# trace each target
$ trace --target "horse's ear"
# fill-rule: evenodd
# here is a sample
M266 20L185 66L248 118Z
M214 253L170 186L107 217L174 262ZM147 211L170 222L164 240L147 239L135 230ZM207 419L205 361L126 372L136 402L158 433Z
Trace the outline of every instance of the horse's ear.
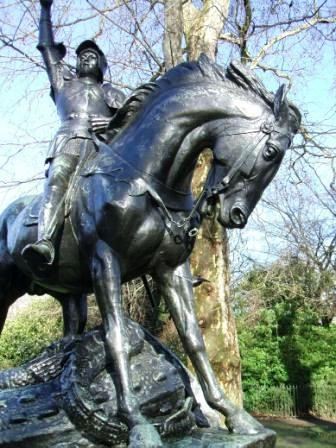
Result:
M274 97L274 104L273 111L277 121L279 119L283 110L284 109L288 107L288 105L286 99L286 94L287 92L285 84L282 84L278 89Z

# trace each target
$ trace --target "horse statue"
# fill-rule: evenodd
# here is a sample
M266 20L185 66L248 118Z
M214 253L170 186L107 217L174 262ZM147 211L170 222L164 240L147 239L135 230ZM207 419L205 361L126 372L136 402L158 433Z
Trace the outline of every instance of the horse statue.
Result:
M152 277L160 294L165 300L187 354L191 360L208 404L226 417L226 424L232 432L250 434L262 431L263 427L246 412L229 401L220 388L208 359L195 313L191 274L188 260L207 205L219 202L218 220L224 227L235 228L244 227L261 194L274 177L300 123L300 112L286 100L283 85L275 95L268 92L257 78L239 63L231 63L226 72L203 55L198 61L184 63L172 69L156 82L147 84L136 90L117 113L111 127L121 129L108 144L100 143L98 152L86 165L74 186L73 199L68 209L63 231L59 238L59 249L54 267L48 274L31 271L21 256L22 248L36 240L36 226L31 223L40 199L28 204L19 200L6 209L1 221L0 298L6 304L6 295L14 297L24 292L24 288L40 288L54 295L75 296L94 291L103 321L107 350L113 362L115 374L113 378L117 392L117 404L120 416L129 428L129 447L162 447L159 433L144 418L132 387L129 368L130 346L121 305L121 283L147 274ZM192 176L199 154L206 148L212 149L213 159L209 174L200 197L194 202L191 191Z
M11 226L21 211L30 206L36 198L33 196L27 196L17 200L6 209L0 217L0 333L2 332L10 306L20 297L25 294L38 295L48 294L54 297L62 305L63 319L63 334L65 338L71 338L84 332L87 320L87 295L81 293L63 292L62 289L52 290L47 287L34 282L25 270L21 270L15 263L8 250L8 238L12 230ZM36 229L37 221L37 216L31 216L26 223L27 226L33 225Z

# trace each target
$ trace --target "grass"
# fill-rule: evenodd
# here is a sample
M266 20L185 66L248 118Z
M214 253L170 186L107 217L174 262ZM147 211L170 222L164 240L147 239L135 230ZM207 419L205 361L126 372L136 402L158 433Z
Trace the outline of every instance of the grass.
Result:
M5 326L1 335L0 352L0 370L17 366L22 364L38 355L47 346L62 336L62 325L63 321L61 308L57 301L49 297L37 298L29 305L25 306L16 313L15 318L7 319Z
M276 448L295 448L299 447L306 448L321 448L336 447L336 422L327 421L313 417L310 417L304 420L290 418L292 419L270 419L262 420L262 423L267 427L274 430L277 434L277 441Z

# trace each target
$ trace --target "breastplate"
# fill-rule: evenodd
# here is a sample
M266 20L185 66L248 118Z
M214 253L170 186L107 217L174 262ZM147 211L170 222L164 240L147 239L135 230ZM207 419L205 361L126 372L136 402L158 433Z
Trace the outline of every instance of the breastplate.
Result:
M56 98L57 111L62 123L69 121L67 120L77 121L78 117L82 123L91 116L102 116L109 117L111 116L111 112L105 101L104 92L100 85L96 83L88 83L80 79L76 78L65 82L63 87L59 91Z

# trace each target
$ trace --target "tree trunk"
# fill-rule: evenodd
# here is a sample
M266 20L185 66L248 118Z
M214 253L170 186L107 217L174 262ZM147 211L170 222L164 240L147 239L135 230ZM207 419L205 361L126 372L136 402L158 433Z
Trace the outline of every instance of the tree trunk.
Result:
M165 0L164 7L164 25L165 29L163 41L163 49L166 71L183 61L182 48L183 25L182 4L182 0Z
M210 361L225 393L238 405L242 405L242 393L240 359L237 335L235 321L230 302L230 279L229 244L226 231L220 227L215 218L212 218L203 223L192 258L192 266L194 274L205 278L210 282L205 282L195 291L197 312L199 322L205 341Z
M229 0L204 0L202 8L198 8L193 4L192 0L189 0L183 3L183 23L189 61L197 59L202 52L215 61L217 51L219 38L228 15L229 4Z
M195 292L198 315L210 360L224 391L237 405L242 405L242 397L240 359L235 322L230 303L230 282L229 245L226 231L220 227L215 218L204 221L192 257L192 267L194 274L206 278L210 282L203 283ZM204 0L202 8L196 8L191 0L183 3L183 22L176 18L176 14L180 14L181 2L173 2L177 9L171 7L172 0L165 0L165 47L166 68L180 61L182 54L178 52L181 47L182 37L178 32L170 34L172 20L178 24L177 30L183 24L184 35L187 46L187 55L189 60L197 59L202 52L215 61L219 37L228 14L229 0ZM203 184L206 176L209 157L201 157L194 178L195 189L199 192L199 186ZM180 38L180 46L176 40ZM171 53L176 49L176 54Z
M198 236L195 248L191 257L191 262L194 275L204 277L207 281L195 290L197 314L211 364L223 389L232 401L241 406L242 400L241 365L235 319L231 308L230 277L229 242L226 230L221 227L215 216L204 220ZM210 157L206 155L201 157L193 179L195 191L199 191L205 180L210 162Z

